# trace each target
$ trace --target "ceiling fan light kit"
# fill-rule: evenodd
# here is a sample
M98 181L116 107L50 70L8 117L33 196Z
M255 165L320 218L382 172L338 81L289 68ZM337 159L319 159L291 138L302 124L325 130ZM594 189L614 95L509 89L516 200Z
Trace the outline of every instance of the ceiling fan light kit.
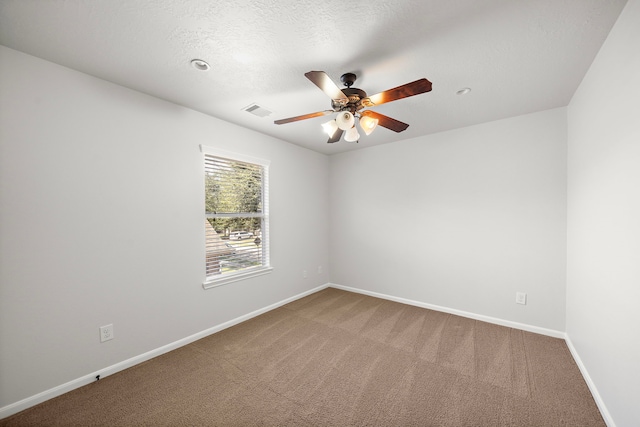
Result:
M348 142L356 142L359 140L360 136L355 126L353 126L353 127L347 130L344 136L345 141Z
M425 78L385 91L369 97L363 90L350 87L355 83L356 75L352 73L346 73L341 76L341 81L347 88L341 89L322 71L311 71L304 74L307 78L331 98L331 110L327 110L309 114L273 121L277 125L289 123L334 113L338 113L335 119L322 124L323 129L329 136L328 144L339 141L343 134L346 142L358 142L360 135L355 126L355 119L358 118L360 126L366 135L370 135L379 125L395 132L401 132L407 129L409 125L392 118L373 111L363 109L428 92L432 90L432 83Z
M371 134L376 127L377 127L379 120L366 115L364 115L360 117L359 123L361 127L367 136Z
M336 122L336 120L331 120L327 122L322 124L323 129L326 134L330 137L333 137L336 132L339 128Z
M352 113L347 111L344 111L339 114L335 119L337 124L338 128L346 131L354 127L355 119Z

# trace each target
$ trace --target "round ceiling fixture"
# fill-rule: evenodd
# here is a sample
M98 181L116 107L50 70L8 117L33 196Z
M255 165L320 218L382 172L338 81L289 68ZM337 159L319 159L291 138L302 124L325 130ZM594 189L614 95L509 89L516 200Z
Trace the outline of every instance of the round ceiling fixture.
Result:
M193 59L191 62L192 67L199 71L207 71L210 69L210 65L205 61L200 59Z
M468 87L466 87L461 89L456 92L457 95L465 95L467 94L472 90Z

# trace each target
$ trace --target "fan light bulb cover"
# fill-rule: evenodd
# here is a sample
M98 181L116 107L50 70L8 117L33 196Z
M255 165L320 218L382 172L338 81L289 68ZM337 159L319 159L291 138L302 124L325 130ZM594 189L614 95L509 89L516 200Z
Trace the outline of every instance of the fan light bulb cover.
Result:
M359 122L361 127L367 136L371 134L378 124L378 119L374 118L365 115L361 117Z
M339 128L346 131L347 130L352 129L355 123L355 119L352 113L346 111L338 114L339 115L335 118L338 128Z
M346 131L344 138L345 141L350 142L356 142L359 140L360 136L355 126Z
M322 124L323 129L325 133L326 133L330 136L328 137L333 137L337 130L339 129L336 120L331 120L327 122Z

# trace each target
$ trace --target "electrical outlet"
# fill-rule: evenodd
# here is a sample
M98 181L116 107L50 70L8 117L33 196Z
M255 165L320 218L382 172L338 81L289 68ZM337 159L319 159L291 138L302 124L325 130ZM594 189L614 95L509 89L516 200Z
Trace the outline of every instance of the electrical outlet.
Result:
M303 274L302 272L303 278L307 278L308 276L307 270L303 270Z
M100 342L104 342L110 340L112 340L114 337L113 324L108 324L110 325L106 325L99 328L100 332Z
M317 270L317 274L322 274L323 271L322 266L318 266Z
M516 294L516 303L519 304L526 305L526 301L527 295L526 293L518 292Z

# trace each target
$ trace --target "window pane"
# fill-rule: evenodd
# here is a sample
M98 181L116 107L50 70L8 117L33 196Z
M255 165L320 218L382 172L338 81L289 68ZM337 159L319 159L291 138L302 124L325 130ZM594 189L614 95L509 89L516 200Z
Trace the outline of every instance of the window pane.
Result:
M206 213L255 213L262 212L262 166L208 156L205 156L205 205Z
M244 270L262 265L263 258L262 241L262 218L208 218L206 222L207 237L206 241L207 259L206 264L207 276L216 275Z

